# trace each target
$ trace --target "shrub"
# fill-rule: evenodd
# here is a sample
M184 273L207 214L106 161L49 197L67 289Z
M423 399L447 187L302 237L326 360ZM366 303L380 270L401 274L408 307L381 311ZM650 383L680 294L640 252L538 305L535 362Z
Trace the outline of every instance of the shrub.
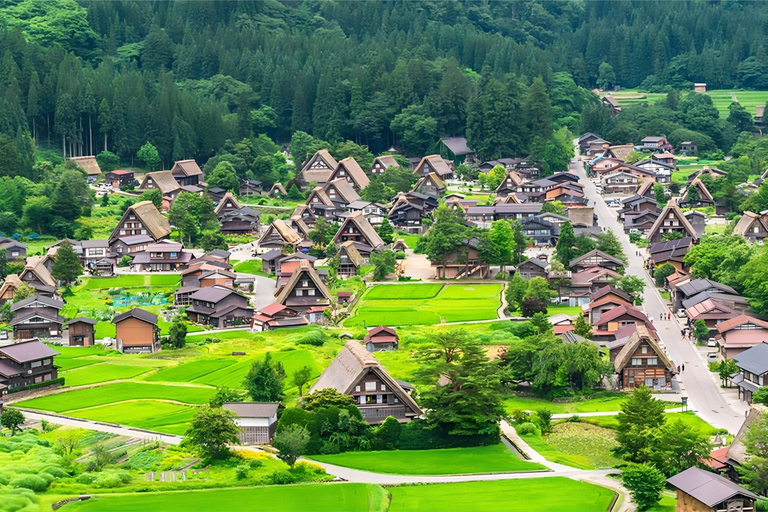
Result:
M395 258L399 260L405 259L406 257L406 253L403 251L397 251L395 254Z
M97 478L97 475L92 473L83 473L76 478L76 482L82 484L90 485L94 483Z
M263 461L258 459L251 459L248 463L249 467L252 469L257 469L263 466Z
M43 472L48 474L56 478L65 478L70 475L59 466L49 466L45 468L44 467Z
M374 430L374 449L392 450L398 448L402 429L402 425L392 416L386 418L384 422Z
M538 424L542 432L548 432L551 428L551 421L552 415L551 411L545 409L537 410Z
M316 346L321 346L326 342L326 338L323 332L318 330L310 332L303 336L298 340L298 343L307 345Z
M537 434L538 429L534 423L529 422L525 422L516 427L517 432L521 435L533 434Z
M530 413L526 411L522 410L513 410L512 413L513 422L519 424L529 422L531 417Z
M248 478L249 468L250 470L249 466L245 465L239 465L235 470L235 474L237 479L240 480L244 480Z
M0 485L8 485L15 475L9 471L4 471L6 472L0 472Z
M29 489L36 492L42 492L48 489L49 482L38 475L26 474L15 477L10 483L12 487Z
M277 485L285 485L295 483L295 476L288 471L282 470L274 473L270 475L270 479L272 484Z

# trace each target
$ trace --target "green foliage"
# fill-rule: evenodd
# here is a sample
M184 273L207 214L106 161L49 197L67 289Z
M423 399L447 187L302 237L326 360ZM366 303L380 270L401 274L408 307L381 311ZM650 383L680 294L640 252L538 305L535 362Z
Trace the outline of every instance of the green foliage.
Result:
M220 407L227 402L242 402L244 398L241 392L227 387L217 388L216 394L211 397L208 403L210 407Z
M301 402L301 407L307 411L312 411L323 408L334 407L344 407L354 405L354 400L348 395L339 392L333 388L325 388L317 390L310 394L304 396Z
M311 368L307 366L303 366L303 367L297 370L293 373L292 378L293 383L297 386L299 397L303 397L303 390L304 386L308 383L312 376L312 372Z
M213 202L207 195L201 196L193 193L183 192L177 196L172 205L169 212L169 222L176 227L180 234L180 238L189 244L198 239L202 234L204 227L214 224L218 224L214 211L215 207Z
M394 252L388 249L376 252L374 252L370 255L369 260L374 266L374 270L373 277L374 281L381 281L385 279L387 275L394 273L396 266L396 260Z
M389 244L393 243L394 239L394 229L389 221L385 218L377 229L377 232L384 242L385 244Z
M636 302L641 299L641 296L645 287L645 281L638 277L633 275L627 275L619 277L614 277L609 284L627 293L633 297Z
M173 320L169 332L169 342L172 347L178 349L184 347L186 343L187 328L186 324L180 315L176 315Z
M525 297L520 304L520 310L523 317L530 318L536 314L543 313L547 313L547 302L531 297Z
M587 339L592 338L593 334L591 327L586 321L582 315L578 315L574 323L574 333Z
M565 205L560 201L546 201L542 206L541 213L552 213L560 215L565 215L567 211Z
M703 319L699 319L694 322L694 326L692 334L697 340L704 340L708 338L709 334L709 329Z
M234 420L236 416L234 412L218 407L214 408L207 406L201 406L195 415L190 428L185 434L184 443L194 447L205 459L223 459L229 456L230 452L227 444L239 444L238 434L240 430L236 425Z
M18 430L19 432L21 426L25 421L25 417L20 410L11 408L5 408L0 416L0 426L1 426L10 430L12 437Z
M750 489L759 494L764 495L768 489L768 417L765 415L760 415L750 424L743 441L746 452L749 456L744 463L737 468L741 481Z
M145 165L150 171L154 171L156 166L161 162L160 157L157 149L151 142L147 142L137 151L137 156Z
M519 273L515 273L507 288L506 295L506 299L509 306L509 310L512 311L519 309L528 289L528 283Z
M206 177L208 187L219 187L225 190L236 193L238 192L240 182L238 178L236 170L232 163L228 161L221 161Z
M654 183L653 188L654 196L655 200L660 207L666 203L666 196L663 185L659 183Z
M433 345L420 350L418 356L422 362L420 371L435 381L438 375L447 381L448 385L437 385L422 393L422 403L424 408L431 411L426 420L429 425L440 428L450 435L481 435L498 434L498 422L505 413L502 404L500 370L497 361L489 361L485 350L464 331L454 330L436 335Z
M65 242L60 245L54 260L51 272L52 276L66 285L68 285L75 281L83 272L83 268L76 253L74 251L70 243Z
M279 452L276 456L293 468L297 459L305 453L309 440L309 434L305 427L298 425L289 425L276 434L272 444Z
M654 398L650 389L643 385L634 389L629 398L621 404L621 412L617 416L618 423L617 432L617 440L621 446L615 452L628 461L640 463L649 461L649 453L652 445L654 432L665 425L664 406L663 402Z
M532 277L528 282L528 284L524 299L535 299L545 303L556 296L556 293L549 287L549 283L544 277Z
M683 234L681 232L677 231L668 231L670 232L663 233L661 239L662 242L678 240L683 238Z
M106 174L118 168L119 164L119 157L115 154L109 151L104 150L96 156L97 161L102 172Z
M382 424L374 429L373 448L379 450L394 450L398 449L403 428L402 424L393 417L390 416L386 418Z
M243 383L253 401L262 402L278 402L282 400L284 395L283 390L283 384L285 377L285 372L281 362L272 363L271 353L268 352L264 358L253 363Z
M706 236L684 256L684 264L689 267L691 275L695 277L708 279L739 288L743 286L741 275L745 267L749 264L756 253L755 249L739 236L727 235L723 236Z
M628 261L620 241L613 231L607 230L604 234L599 235L596 249L612 256L622 261L626 265Z
M653 273L654 279L657 286L662 287L666 285L666 278L676 272L676 270L674 266L667 262L663 264L656 267Z
M637 505L639 510L646 510L656 505L661 499L666 480L663 474L653 466L649 464L632 464L622 470L621 479L622 483L630 492L633 500Z
M509 222L503 220L493 221L490 229L482 232L480 246L480 258L484 261L491 265L499 265L503 273L506 266L512 263L513 252L515 248L514 232Z

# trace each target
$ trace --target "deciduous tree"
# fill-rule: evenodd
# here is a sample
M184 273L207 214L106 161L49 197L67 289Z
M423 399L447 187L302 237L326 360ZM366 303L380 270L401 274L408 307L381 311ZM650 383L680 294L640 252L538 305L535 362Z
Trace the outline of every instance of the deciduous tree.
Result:
M259 402L281 402L284 396L283 385L285 377L285 372L281 362L273 363L270 352L262 359L254 362L244 380L243 385L247 390L253 400Z
M191 423L190 427L185 433L184 443L193 447L206 459L225 459L230 455L229 444L239 444L238 434L240 430L235 423L236 414L232 411L219 407L212 407L205 405L198 409Z

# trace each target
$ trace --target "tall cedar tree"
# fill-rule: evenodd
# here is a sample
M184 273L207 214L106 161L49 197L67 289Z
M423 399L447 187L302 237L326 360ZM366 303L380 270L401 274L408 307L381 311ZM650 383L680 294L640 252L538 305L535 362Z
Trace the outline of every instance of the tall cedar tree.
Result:
M575 258L575 252L576 237L574 233L572 225L568 220L561 225L559 238L555 250L554 257L560 261L568 269L571 261Z
M437 335L434 347L422 349L419 355L423 363L423 370L430 375L433 380L440 376L446 380L448 384L436 386L422 394L422 405L431 412L427 416L427 423L440 428L450 435L497 435L499 431L498 423L504 415L503 398L500 371L497 360L490 360L482 344L470 338L465 331L457 330Z
M62 282L67 286L76 280L83 273L83 268L71 244L65 242L60 245L54 260L51 275L58 280Z
M618 423L617 432L617 440L619 445L615 452L628 461L641 463L647 461L647 455L648 449L651 445L653 432L665 424L664 403L654 398L650 388L642 386L634 389L629 398L621 404L621 411L617 416Z

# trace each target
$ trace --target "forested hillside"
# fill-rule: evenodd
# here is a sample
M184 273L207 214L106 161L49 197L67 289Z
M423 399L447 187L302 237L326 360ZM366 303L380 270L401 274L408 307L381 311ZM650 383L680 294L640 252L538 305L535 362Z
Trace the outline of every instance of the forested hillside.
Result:
M204 161L220 150L224 142L263 133L278 142L287 142L293 132L304 131L329 142L349 140L368 145L375 154L396 143L412 155L428 151L440 135L466 135L484 157L528 153L538 137L552 140L558 127L578 128L579 114L591 98L580 87L607 86L686 87L690 81L706 81L712 87L768 87L768 60L764 46L768 7L758 2L536 2L532 1L448 2L190 1L0 1L0 173L34 177L31 136L68 154L95 154L107 148L129 161L147 139L157 146L164 165L184 156ZM552 118L538 119L536 99L545 101L534 78L540 76L552 103Z

